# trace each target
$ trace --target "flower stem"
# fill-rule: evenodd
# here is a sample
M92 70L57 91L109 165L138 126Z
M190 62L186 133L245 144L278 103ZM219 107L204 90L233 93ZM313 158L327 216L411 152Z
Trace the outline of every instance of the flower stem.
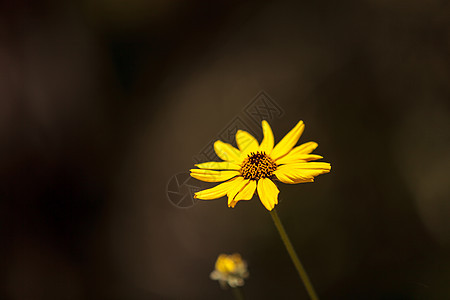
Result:
M244 297L242 291L239 287L233 287L232 290L234 297L238 300L244 300Z
M299 274L301 279L303 282L309 295L312 300L317 300L319 299L309 278L295 251L295 250L280 220L275 208L270 212L275 225L288 252L291 258L293 263Z

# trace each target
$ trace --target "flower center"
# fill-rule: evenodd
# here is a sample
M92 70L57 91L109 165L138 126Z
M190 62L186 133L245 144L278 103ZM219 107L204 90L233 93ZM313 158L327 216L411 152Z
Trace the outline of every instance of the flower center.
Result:
M270 178L273 174L277 167L276 163L267 155L263 152L259 152L254 153L254 152L250 153L247 158L243 161L240 171L243 177L246 179L258 180L262 178Z

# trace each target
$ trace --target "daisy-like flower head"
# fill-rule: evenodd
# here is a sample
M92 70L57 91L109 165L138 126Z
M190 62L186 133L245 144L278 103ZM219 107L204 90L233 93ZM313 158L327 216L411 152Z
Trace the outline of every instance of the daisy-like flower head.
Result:
M226 287L226 283L231 287L236 287L244 285L244 279L248 277L249 273L248 274L247 266L246 262L242 259L240 254L236 253L231 255L224 254L220 254L217 259L215 265L215 270L210 274L210 278L214 280L218 280L222 287Z
M257 190L260 200L267 210L271 211L278 202L278 195L279 191L273 180L277 180L289 184L313 182L315 176L330 172L331 164L324 162L311 162L323 158L319 155L311 154L313 150L317 148L318 144L314 142L307 142L294 148L305 128L303 121L299 121L295 127L275 146L273 133L269 124L264 120L262 126L264 137L260 145L252 135L245 131L239 129L236 134L236 141L239 149L219 140L214 143L214 149L216 153L223 161L219 162L207 162L195 165L199 169L191 169L191 176L199 180L210 182L223 182L215 187L197 192L193 197L203 200L216 199L228 195L228 206L234 208L239 200L250 200Z

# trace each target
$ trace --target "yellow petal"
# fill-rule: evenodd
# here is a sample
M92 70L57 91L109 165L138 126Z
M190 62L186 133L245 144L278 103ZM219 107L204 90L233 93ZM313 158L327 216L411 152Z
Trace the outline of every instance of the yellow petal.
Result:
M195 166L201 169L205 169L222 170L240 170L241 166L235 163L233 163L228 161L225 161L221 162L208 162L197 164Z
M257 187L258 193L260 200L267 210L271 211L275 206L278 202L278 195L279 191L276 185L268 178L263 178L258 181Z
M315 176L316 176L330 172L332 166L328 163L322 162L305 162L303 163L297 163L279 166L275 172L274 170L274 174L280 181L288 183L312 182Z
M252 199L256 189L256 181L254 180L249 180L247 184L245 186L234 198L229 204L228 206L234 208L238 201L243 200L248 200Z
M305 183L310 182L314 182L314 178L306 177L298 177L294 176L296 175L295 171L294 171L290 169L280 170L279 169L274 172L274 174L277 178L279 180L284 183L291 184Z
M217 155L224 161L241 162L240 155L240 151L231 145L223 142L219 140L214 143L214 149Z
M298 162L300 163L295 163L287 165L280 166L279 168L286 168L286 167L294 169L311 170L319 170L328 171L328 173L331 169L331 164L326 162Z
M240 175L240 171L231 170L219 171L213 170L195 169L191 169L191 177L196 178L196 179L208 182L219 182L227 180L238 175Z
M270 126L266 120L263 120L262 122L262 126L264 137L261 143L260 147L260 151L267 153L265 154L270 154L273 149L274 145L274 138L272 130Z
M238 130L236 134L236 141L239 148L241 152L241 156L246 157L249 153L258 151L259 147L258 141L250 134L247 132L242 130Z
M235 177L230 180L220 184L212 188L203 190L195 193L194 198L203 200L207 200L216 199L225 196L228 192L229 190L233 188L236 183L236 181L237 177Z
M295 146L304 130L305 125L304 125L303 121L299 121L295 127L289 132L286 135L275 147L270 154L270 157L274 160L275 160L285 155Z
M310 142L305 143L298 146L293 149L292 149L290 153L293 152L297 154L309 154L313 151L318 147L318 144L315 142L310 141Z
M279 159L275 161L278 165L283 164L289 164L302 162L306 162L323 158L322 156L313 154L297 154L293 153L293 149L291 152Z
M235 184L232 189L231 188L227 194L228 198L228 206L230 207L234 199L239 192L242 191L249 181L248 179L244 179L242 176L238 177L237 176Z

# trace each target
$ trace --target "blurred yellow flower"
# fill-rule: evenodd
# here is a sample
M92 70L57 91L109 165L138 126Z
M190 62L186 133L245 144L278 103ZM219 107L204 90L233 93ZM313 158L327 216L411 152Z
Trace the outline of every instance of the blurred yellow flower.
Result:
M231 255L224 254L220 254L217 259L215 265L215 270L210 274L210 278L214 280L218 280L222 287L226 287L226 283L231 287L236 287L244 285L244 279L248 277L249 275L246 262L242 259L240 254L236 253Z
M324 162L310 162L323 157L311 153L319 145L314 142L307 142L294 148L305 128L303 121L299 121L295 127L275 146L273 132L268 122L264 120L262 126L264 137L261 144L248 132L241 130L237 130L236 137L238 149L229 144L219 140L214 143L214 149L216 153L223 161L219 162L207 162L194 165L199 169L191 169L191 176L197 179L208 182L224 182L212 188L195 193L195 198L203 200L216 199L228 195L228 206L234 208L239 200L250 200L257 190L261 202L270 212L278 202L278 196L279 190L272 180L276 179L284 183L291 184L313 182L315 176L331 171L331 164Z

